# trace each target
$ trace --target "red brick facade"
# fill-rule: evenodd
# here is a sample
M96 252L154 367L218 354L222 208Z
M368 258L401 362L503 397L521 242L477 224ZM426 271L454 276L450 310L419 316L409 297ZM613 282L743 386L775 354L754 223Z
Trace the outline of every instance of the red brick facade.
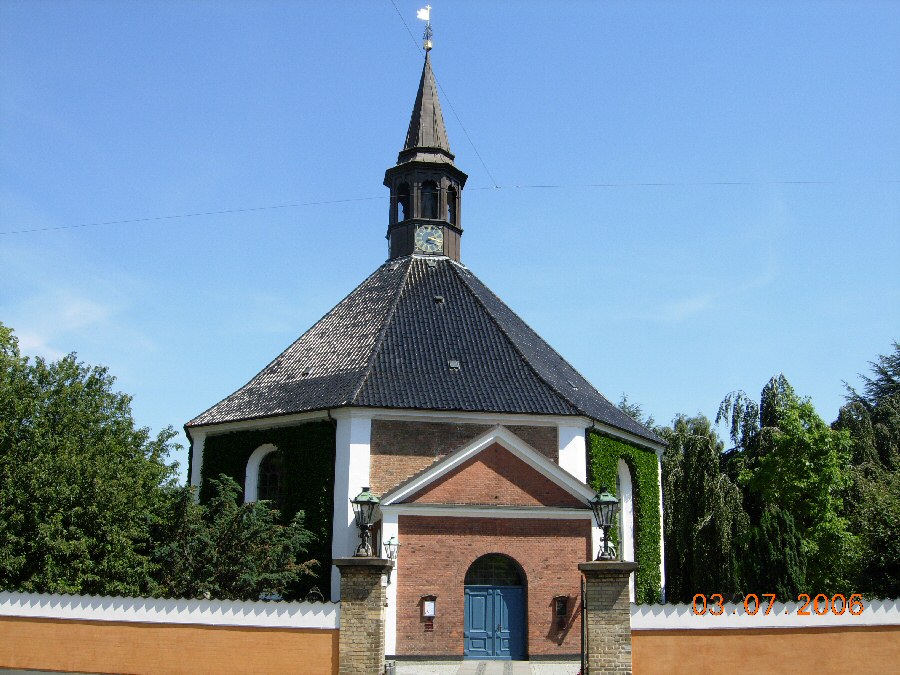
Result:
M435 462L458 450L493 427L493 425L433 422L417 422L382 420L374 419L371 430L370 481L372 492L381 495L423 470ZM558 462L558 439L556 426L525 426L511 425L506 428L554 462Z
M568 492L549 480L529 465L498 444L493 444L444 476L439 482L428 486L407 500L415 503L543 506L582 508L584 504Z
M580 652L580 575L578 564L590 559L591 520L570 520L495 518L444 518L413 516L399 516L399 537L403 544L398 565L397 628L396 655L464 655L464 583L466 572L475 560L488 553L502 553L511 557L522 567L526 580L526 630L528 656L574 655ZM421 597L435 594L437 609L432 631L426 631L421 615ZM554 596L567 595L569 613L560 629L558 618L554 616Z

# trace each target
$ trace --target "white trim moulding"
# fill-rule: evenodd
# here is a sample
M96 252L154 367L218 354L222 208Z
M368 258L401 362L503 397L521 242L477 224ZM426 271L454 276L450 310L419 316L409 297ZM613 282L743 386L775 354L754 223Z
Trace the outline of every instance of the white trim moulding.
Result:
M746 612L743 604L725 603L722 615L714 615L708 610L717 608L714 602L707 600L707 611L702 615L694 614L693 605L679 604L653 605L631 605L631 630L696 630L719 629L804 629L866 626L900 626L900 600L863 600L863 610L857 615L850 614L849 604L842 614L836 615L829 609L824 615L815 614L812 603L804 609L810 616L798 615L798 610L803 606L803 602L774 603L769 615L764 614L769 601L761 596L759 610L753 615ZM752 599L748 605L752 610L754 606Z
M89 596L0 592L0 616L70 620L133 622L161 624L187 624L281 628L338 629L340 603L332 603L198 600Z

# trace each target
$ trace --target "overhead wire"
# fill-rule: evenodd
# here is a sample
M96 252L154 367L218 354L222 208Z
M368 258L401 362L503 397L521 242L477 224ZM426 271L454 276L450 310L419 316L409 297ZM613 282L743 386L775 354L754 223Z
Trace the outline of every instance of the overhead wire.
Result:
M467 192L490 190L559 189L622 188L683 187L804 185L849 185L900 184L900 179L884 179L863 181L841 180L794 180L772 181L694 181L680 182L668 181L646 182L618 182L571 184L524 184L500 185L467 188ZM0 231L0 235L12 235L72 229L106 225L116 225L243 213L323 205L328 205L389 199L387 195L312 201L253 207L234 208L200 212L94 222L26 229Z

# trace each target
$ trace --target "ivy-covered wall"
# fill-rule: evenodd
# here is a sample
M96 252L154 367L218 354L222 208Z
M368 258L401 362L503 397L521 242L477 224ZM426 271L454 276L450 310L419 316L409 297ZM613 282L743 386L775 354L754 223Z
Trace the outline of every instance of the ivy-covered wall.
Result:
M200 501L205 503L211 496L209 479L224 473L244 486L247 462L254 450L264 444L271 443L283 453L285 486L282 518L287 522L299 511L303 511L305 527L316 537L310 545L306 557L319 562L315 577L305 579L292 591L290 599L303 598L312 586L317 586L327 599L330 590L335 444L335 427L331 421L304 423L297 426L258 430L240 431L219 435L210 435L205 439L200 490Z
M654 451L637 447L591 430L588 435L590 483L595 490L599 490L600 486L606 486L611 493L615 494L619 458L624 459L631 471L635 524L635 559L639 566L636 575L636 601L640 604L656 603L661 600L660 551L661 517L659 505L659 482L657 456Z

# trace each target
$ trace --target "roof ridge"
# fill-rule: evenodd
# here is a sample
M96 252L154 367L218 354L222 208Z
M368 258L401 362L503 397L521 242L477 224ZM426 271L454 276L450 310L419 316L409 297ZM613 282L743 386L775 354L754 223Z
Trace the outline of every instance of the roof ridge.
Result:
M463 274L451 266L454 272L460 279L470 294L484 310L492 322L498 329L513 349L519 356L527 368L560 399L578 413L590 418L584 410L567 397L538 372L516 343L502 324L493 314L470 285ZM538 335L527 323L522 320L531 331ZM502 301L488 288L487 290L493 294L498 300ZM544 341L551 350L554 348ZM466 269L468 274L472 274L470 270Z
M274 357L260 370L246 382L233 392L198 414L184 425L185 429L189 428L199 419L247 387L256 380L280 359L290 349L307 335L313 331L338 309L343 302L366 284L381 271L388 262L378 267L352 290L343 300L332 307L311 326Z
M381 351L387 330L395 313L400 300L407 288L407 282L413 266L413 259L410 255L406 261L407 266L400 285L400 292L394 296L390 309L385 314L384 321L371 351L365 368L358 384L352 391L345 404L350 404L358 397L370 374L376 357ZM396 262L396 260L384 263L386 265Z

